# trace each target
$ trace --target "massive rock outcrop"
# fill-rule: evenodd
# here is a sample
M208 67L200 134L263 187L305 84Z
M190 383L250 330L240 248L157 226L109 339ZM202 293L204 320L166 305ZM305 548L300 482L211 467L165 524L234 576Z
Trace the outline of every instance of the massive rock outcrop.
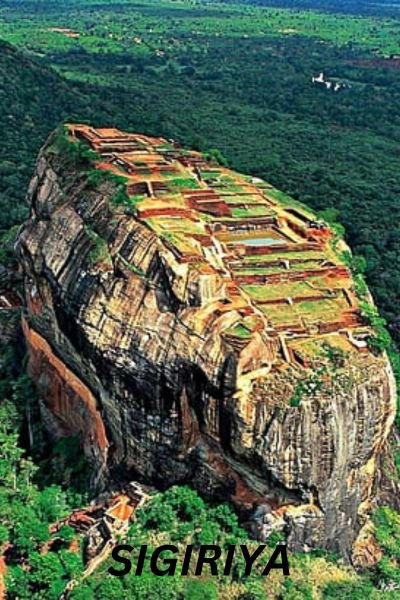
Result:
M373 500L376 465L394 419L395 395L393 377L386 355L370 352L366 341L373 333L362 316L350 271L345 263L346 247L325 224L263 182L239 175L184 150L171 141L70 125L67 134L54 134L40 154L29 192L31 215L19 237L18 251L25 275L26 309L23 325L29 350L29 367L40 393L43 419L53 436L78 435L93 466L93 486L101 490L110 479L140 478L162 487L178 482L189 482L214 499L232 499L242 507L259 506L253 527L262 538L273 527L286 527L292 548L321 546L347 554Z

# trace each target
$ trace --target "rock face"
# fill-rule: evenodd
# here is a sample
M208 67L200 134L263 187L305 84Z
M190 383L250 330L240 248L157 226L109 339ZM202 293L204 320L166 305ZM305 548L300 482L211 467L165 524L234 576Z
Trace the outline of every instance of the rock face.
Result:
M93 487L103 489L109 480L139 478L162 487L187 481L213 499L232 499L243 508L258 505L251 527L263 539L272 529L285 528L291 548L322 547L348 553L373 501L376 466L395 416L395 388L387 356L371 354L364 339L372 334L361 315L351 276L343 260L345 246L304 208L284 197L268 185L207 162L198 153L188 153L170 141L70 125L68 139L61 134L52 137L40 154L29 192L31 215L19 237L18 251L25 276L26 310L23 324L29 351L30 369L40 393L43 419L53 436L78 435L93 466ZM78 139L85 140L98 155L88 153Z

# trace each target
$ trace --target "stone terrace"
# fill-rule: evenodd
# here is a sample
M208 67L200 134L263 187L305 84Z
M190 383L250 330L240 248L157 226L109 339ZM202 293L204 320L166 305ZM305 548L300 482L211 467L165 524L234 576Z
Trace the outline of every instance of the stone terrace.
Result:
M121 132L115 129L97 129L83 125L68 125L71 138L85 140L101 157L96 166L126 178L127 191L138 218L157 234L178 265L189 265L201 275L215 275L224 285L215 287L204 309L205 314L212 310L231 311L234 317L224 333L226 341L234 347L243 347L260 328L268 335L279 340L285 360L307 365L312 346L318 347L325 338L332 345L354 352L366 350L365 337L368 333L361 319L350 273L339 257L335 248L333 232L306 208L295 202L277 201L277 192L267 183L206 161L201 154L183 149L174 141Z

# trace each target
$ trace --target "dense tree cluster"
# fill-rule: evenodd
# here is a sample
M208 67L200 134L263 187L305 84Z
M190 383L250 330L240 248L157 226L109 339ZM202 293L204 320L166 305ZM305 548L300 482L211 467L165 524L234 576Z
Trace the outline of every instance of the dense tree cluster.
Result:
M385 567L384 582L398 581L395 572L398 540L400 533L399 520L392 520L387 508L377 513L378 535L388 551L387 568L381 563L376 571L364 577L356 576L352 570L344 565L337 556L316 552L305 555L289 553L290 576L285 578L280 570L272 577L261 577L266 558L253 568L250 576L244 577L245 563L243 557L235 559L231 574L225 577L220 571L217 576L211 576L207 567L200 578L190 569L187 577L174 576L160 577L152 574L148 559L141 576L135 576L135 568L123 578L111 577L108 571L110 566L116 566L110 558L88 579L81 583L71 594L71 600L100 600L126 597L132 600L155 598L162 600L216 600L220 598L229 598L233 600L265 600L269 598L284 598L288 600L312 600L317 597L326 600L340 597L358 600L384 598L375 585L381 580ZM240 528L235 514L228 505L208 506L193 490L184 487L175 487L157 495L139 511L137 520L132 526L124 542L137 550L132 555L133 564L137 559L141 544L150 544L148 554L160 544L171 544L183 550L189 544L193 545L195 554L201 544L216 544L222 548L222 560L231 545L245 544L252 553L259 544L249 539L247 532ZM275 533L269 540L265 556L270 557L278 541L283 537Z
M57 600L69 580L81 572L83 566L79 543L73 530L65 525L52 532L52 527L69 514L74 506L83 501L82 497L55 484L41 485L40 466L32 460L32 453L38 455L41 435L31 417L37 402L33 388L26 375L20 373L19 358L13 346L0 346L0 552L6 562L7 598L24 600L45 598ZM33 439L35 445L28 454L27 449Z

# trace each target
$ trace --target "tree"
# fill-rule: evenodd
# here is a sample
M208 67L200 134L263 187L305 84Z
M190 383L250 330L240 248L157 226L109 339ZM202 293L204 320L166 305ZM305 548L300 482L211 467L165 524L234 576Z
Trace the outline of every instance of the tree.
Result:
M205 581L189 580L186 584L183 592L185 600L217 600L218 596L218 591L217 587L214 582L210 581Z

